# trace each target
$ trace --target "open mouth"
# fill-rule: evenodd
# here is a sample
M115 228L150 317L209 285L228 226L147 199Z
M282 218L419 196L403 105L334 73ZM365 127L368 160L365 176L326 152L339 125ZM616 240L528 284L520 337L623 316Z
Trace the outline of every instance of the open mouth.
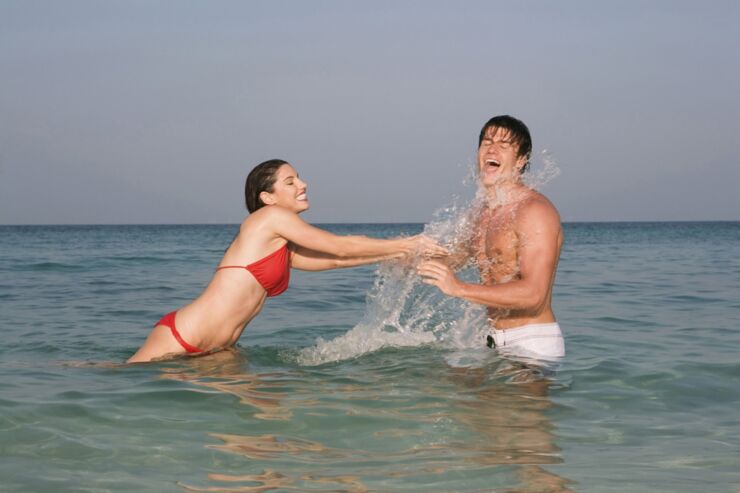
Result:
M296 197L296 200L300 201L304 201L307 200L307 196L304 192Z
M500 167L500 163L498 161L491 159L485 161L486 165L490 167L496 168Z

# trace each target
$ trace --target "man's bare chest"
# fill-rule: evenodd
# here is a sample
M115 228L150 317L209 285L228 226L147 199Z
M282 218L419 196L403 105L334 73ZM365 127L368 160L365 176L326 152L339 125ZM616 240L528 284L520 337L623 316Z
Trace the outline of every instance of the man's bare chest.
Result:
M484 217L480 225L480 233L476 239L475 247L477 264L480 270L482 279L489 282L501 282L509 279L518 273L518 256L519 240L515 230L514 223L511 217L498 217L493 214L488 217Z

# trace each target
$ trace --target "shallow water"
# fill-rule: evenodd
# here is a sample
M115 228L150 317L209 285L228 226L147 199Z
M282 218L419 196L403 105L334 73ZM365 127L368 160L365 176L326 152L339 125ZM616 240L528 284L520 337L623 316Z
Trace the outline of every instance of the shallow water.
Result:
M403 492L564 491L645 492L740 491L740 258L740 223L565 224L566 241L555 289L554 306L565 335L567 355L559 366L542 368L498 356L464 335L477 321L449 319L471 313L464 305L447 302L416 282L397 315L403 334L394 325L378 327L377 305L374 266L322 273L293 272L291 288L283 295L269 300L263 313L247 328L236 351L149 365L126 366L119 364L135 350L161 315L191 300L205 285L237 226L140 226L0 227L0 381L0 491L84 491ZM422 231L423 224L329 226L336 233L385 236Z

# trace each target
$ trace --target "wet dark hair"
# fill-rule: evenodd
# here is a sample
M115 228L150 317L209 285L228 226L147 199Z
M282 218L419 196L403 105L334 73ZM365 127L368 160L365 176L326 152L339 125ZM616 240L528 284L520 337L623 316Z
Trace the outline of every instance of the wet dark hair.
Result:
M261 163L253 168L246 179L245 188L245 201L247 209L251 214L265 205L262 201L260 197L261 192L265 191L269 193L273 193L277 170L289 162L279 159L272 159Z
M483 127L480 133L478 146L479 148L489 128L494 127L497 129L504 129L509 132L513 143L518 146L517 157L527 156L524 166L520 169L520 173L524 173L529 167L530 157L532 149L532 142L529 130L525 124L520 120L508 115L501 115L491 118Z

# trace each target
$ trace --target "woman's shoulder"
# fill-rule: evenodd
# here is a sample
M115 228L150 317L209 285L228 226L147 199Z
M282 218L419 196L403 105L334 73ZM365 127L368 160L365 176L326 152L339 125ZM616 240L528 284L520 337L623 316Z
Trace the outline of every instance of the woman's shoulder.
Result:
M252 213L245 218L241 225L241 229L250 228L259 228L267 226L277 226L284 222L298 218L298 215L294 212L279 206L273 205L271 206L265 206Z

